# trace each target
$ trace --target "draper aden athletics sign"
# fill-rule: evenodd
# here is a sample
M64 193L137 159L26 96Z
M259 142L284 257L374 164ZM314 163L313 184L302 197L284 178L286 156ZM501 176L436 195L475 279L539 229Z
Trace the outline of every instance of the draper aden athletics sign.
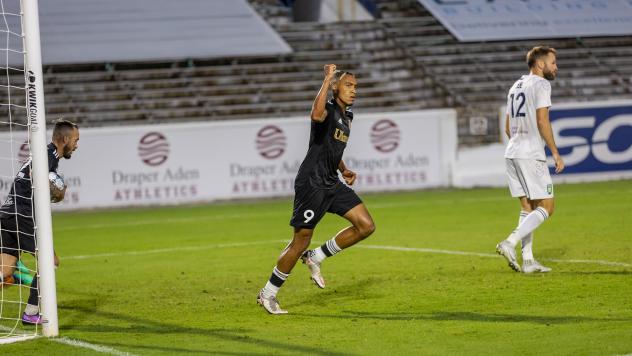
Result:
M186 203L230 199L284 196L292 196L295 176L308 148L310 125L309 117L299 118L119 127L113 128L82 128L79 147L70 160L61 160L59 169L69 185L66 202L52 205L58 209L64 209ZM378 114L356 114L344 159L348 167L359 173L355 188L359 191L376 191L399 190L449 186L457 147L456 114L453 109ZM15 157L14 169L28 156L24 146L25 136L14 135L13 147L3 144L2 153L12 151ZM0 166L0 200L7 195L14 172L9 164ZM6 134L0 134L0 142L8 141Z
M605 101L601 102L593 102L553 104L550 111L550 120L557 147L566 165L564 173L553 176L556 181L588 181L627 178L632 177L632 101ZM546 149L550 171L553 172L554 163L550 155L550 150ZM501 127L504 127L504 118L501 118ZM500 113L504 113L503 107Z
M632 1L628 0L463 0L417 0L427 9L460 41L484 41L562 37L632 35Z

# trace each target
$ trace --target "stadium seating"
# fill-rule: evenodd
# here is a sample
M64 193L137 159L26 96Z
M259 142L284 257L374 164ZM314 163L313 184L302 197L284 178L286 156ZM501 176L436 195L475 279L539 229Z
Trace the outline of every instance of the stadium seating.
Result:
M560 73L552 88L554 102L594 100L632 97L632 37L577 38L542 41L504 41L480 43L460 43L415 0L375 0L379 15L379 20L341 23L293 23L289 21L289 10L274 0L250 0L251 4L282 36L295 52L291 54L268 56L210 59L184 59L174 62L58 65L45 67L46 110L52 118L61 116L91 126L183 121L240 119L306 115L322 80L322 64L332 62L356 74L360 80L359 97L356 110L360 112L394 111L456 106L459 112L460 143L465 144L496 141L498 137L497 113L509 87L526 69L524 58L527 49L543 42L558 48ZM489 128L485 135L473 135L469 130L470 116L486 117ZM24 97L12 97L14 104L23 105ZM0 99L6 99L7 91L0 91ZM20 78L11 77L12 84L18 83Z

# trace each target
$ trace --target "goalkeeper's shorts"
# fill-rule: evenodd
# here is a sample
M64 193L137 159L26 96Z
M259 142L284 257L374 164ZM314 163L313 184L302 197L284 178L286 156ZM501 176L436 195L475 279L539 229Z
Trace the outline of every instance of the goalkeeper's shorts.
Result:
M16 215L14 216L5 216L0 219L0 228L1 232L0 247L0 253L5 253L17 257L19 257L20 252L24 251L33 254L35 253L35 247L34 224L33 218Z

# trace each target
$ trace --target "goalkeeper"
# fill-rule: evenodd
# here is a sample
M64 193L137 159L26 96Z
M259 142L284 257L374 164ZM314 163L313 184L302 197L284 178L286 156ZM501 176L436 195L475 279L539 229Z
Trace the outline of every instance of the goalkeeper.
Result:
M35 255L36 248L35 233L35 224L32 206L31 158L21 168L14 180L12 187L4 203L0 208L0 252L1 282L10 283L22 250ZM78 147L79 135L78 125L66 120L58 120L54 125L52 141L48 146L48 160L49 172L54 172L56 176L59 161L61 158L70 159L72 154ZM22 315L22 323L26 325L40 325L42 321L39 311L39 293L37 289L38 278L34 278L32 283L27 305ZM63 200L66 189L65 184L61 189L51 182L51 202L58 202ZM58 255L54 255L55 266L59 265Z

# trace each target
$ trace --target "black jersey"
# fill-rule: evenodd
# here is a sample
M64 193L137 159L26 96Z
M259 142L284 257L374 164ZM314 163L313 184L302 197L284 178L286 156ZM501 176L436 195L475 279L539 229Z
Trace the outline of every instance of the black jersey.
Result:
M353 114L351 110L347 109L343 111L337 103L332 99L326 103L327 116L323 122L318 122L312 121L308 152L299 169L296 179L296 184L299 185L309 182L312 187L324 189L331 189L340 183L337 171L350 134L350 125L353 118Z
M22 167L14 180L12 187L4 203L0 208L0 217L6 217L13 216L17 214L24 217L32 217L32 187L31 174L32 166L30 158ZM52 142L47 146L48 156L48 160L49 172L57 172L58 164L60 158L57 152L56 147Z

